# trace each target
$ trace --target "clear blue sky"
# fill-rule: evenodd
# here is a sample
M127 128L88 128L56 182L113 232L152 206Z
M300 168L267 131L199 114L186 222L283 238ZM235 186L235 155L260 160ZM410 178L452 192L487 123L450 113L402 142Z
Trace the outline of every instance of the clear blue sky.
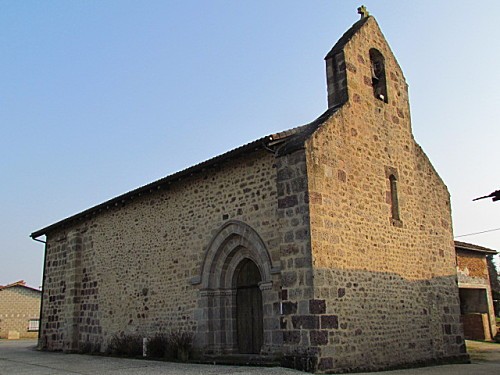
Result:
M113 197L265 135L312 121L327 108L324 57L342 33L356 21L359 1L189 1L34 1L0 0L0 162L1 185L0 285L25 278L31 286L40 286L44 246L28 238L30 233ZM500 227L500 202L483 201L471 202L472 198L500 189L499 169L500 151L500 91L498 1L372 1L364 2L379 23L405 73L409 85L414 135L451 191L455 235L461 235ZM460 239L500 250L500 230Z

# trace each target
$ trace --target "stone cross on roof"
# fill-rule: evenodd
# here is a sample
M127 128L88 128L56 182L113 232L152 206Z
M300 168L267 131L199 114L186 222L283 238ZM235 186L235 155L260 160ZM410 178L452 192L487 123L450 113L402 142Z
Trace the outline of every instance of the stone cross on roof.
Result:
M364 5L358 7L357 12L361 15L361 19L366 18L369 16L369 12L368 11Z

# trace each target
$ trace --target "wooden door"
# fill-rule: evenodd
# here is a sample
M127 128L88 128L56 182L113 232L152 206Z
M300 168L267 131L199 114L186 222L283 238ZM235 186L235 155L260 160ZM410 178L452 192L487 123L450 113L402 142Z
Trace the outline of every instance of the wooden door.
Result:
M237 306L236 310L237 320L237 331L238 349L240 353L251 354L259 354L263 343L263 324L262 295L258 284L261 280L260 272L254 262L248 259L243 261L244 263L240 269L237 281Z

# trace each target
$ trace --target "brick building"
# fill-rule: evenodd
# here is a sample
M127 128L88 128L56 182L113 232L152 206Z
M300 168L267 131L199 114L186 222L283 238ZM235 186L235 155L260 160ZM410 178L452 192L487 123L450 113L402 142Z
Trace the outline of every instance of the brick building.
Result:
M34 338L38 337L41 294L40 290L27 286L23 280L0 287L0 339Z
M284 365L317 372L383 369L410 363L424 363L467 359L461 326L448 190L412 136L406 80L375 19L365 14L344 34L325 58L329 108L313 122L262 138L197 165L144 186L32 233L33 239L46 235L41 347L50 350L75 351L88 344L103 351L112 335L123 332L149 336L175 328L194 331L197 348L202 355L243 354L280 357Z
M486 340L492 340L497 333L497 329L492 296L492 292L486 256L491 255L496 255L497 251L480 246L463 242L455 241L455 245L457 258L457 269L461 314L461 319L463 323L464 333L466 339Z

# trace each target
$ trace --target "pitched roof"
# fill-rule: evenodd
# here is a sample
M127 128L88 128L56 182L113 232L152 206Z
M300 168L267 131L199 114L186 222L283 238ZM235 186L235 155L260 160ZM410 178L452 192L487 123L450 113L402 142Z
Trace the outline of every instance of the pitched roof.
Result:
M287 154L292 152L303 147L305 141L325 122L343 106L339 105L328 109L314 121L306 125L301 127L301 131L294 134L285 142L279 148L276 153L279 156Z
M329 53L325 56L325 60L333 56L342 50L344 47L351 39L372 16L367 16L369 17L364 17L359 20L350 27L342 36L332 48Z
M471 251L480 252L493 255L497 254L497 251L488 248L473 244L458 241L454 241L456 250L464 250Z
M8 284L4 286L0 285L0 291L6 289L14 287L22 287L27 288L38 292L42 292L39 289L28 286L27 286L25 281L23 280L19 280L19 281L9 284Z
M124 205L137 197L154 192L183 179L217 166L223 163L247 153L262 149L273 152L277 155L283 155L290 153L303 147L305 140L332 115L340 108L338 106L327 110L319 117L311 123L266 136L205 161L143 186L111 199L39 230L32 233L30 237L34 239L46 234L55 229L92 217L105 210Z

